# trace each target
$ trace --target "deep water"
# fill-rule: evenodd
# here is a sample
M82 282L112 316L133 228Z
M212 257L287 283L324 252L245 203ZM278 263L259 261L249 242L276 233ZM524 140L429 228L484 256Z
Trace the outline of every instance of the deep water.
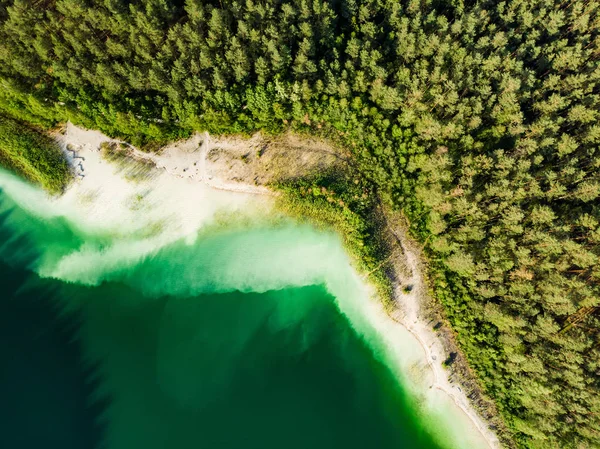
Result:
M352 295L353 287L334 289L326 274L321 281L312 273L323 269L309 254L329 251L327 239L302 252L318 232L294 227L223 230L202 234L193 242L177 241L142 256L121 261L111 248L110 236L89 235L61 218L43 219L24 211L0 192L0 438L1 448L211 449L352 448L432 449L440 447L430 432L436 427L416 414L396 375L388 368L378 348L364 334L358 332L331 292ZM285 247L294 253L289 260L306 257L308 263L284 263Z

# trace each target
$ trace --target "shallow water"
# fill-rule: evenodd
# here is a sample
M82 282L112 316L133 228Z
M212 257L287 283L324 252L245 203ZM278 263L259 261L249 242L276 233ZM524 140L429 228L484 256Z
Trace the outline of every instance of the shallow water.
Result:
M8 190L0 194L0 398L0 447L145 449L162 448L383 448L428 449L459 446L445 433L448 428L416 406L414 398L402 386L402 376L392 364L381 338L365 317L365 291L351 267L336 236L285 221L276 225L255 224L249 227L203 226L179 239L141 238L89 229L61 213L48 213L53 206L27 187L0 173Z

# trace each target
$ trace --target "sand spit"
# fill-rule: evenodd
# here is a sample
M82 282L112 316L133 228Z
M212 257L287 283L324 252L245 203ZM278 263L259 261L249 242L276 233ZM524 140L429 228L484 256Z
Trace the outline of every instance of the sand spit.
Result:
M303 139L290 135L271 140L258 134L249 139L235 138L216 138L205 134L197 134L187 140L171 144L156 153L146 153L122 141L111 139L96 131L85 130L68 123L63 134L56 135L80 183L97 186L104 182L111 163L102 163L102 145L113 145L113 150L125 152L127 158L152 165L160 175L184 183L173 196L170 207L177 209L189 207L199 197L193 186L202 186L201 195L206 195L206 190L221 192L224 201L240 205L248 202L247 197L276 195L266 186L275 181L298 177L340 164L347 164L346 157L317 139ZM409 376L412 383L430 391L425 400L430 406L439 399L439 393L434 400L432 394L437 391L447 398L452 405L451 413L462 415L461 422L469 421L473 439L480 448L482 440L491 449L501 448L500 442L490 426L492 419L484 420L467 395L473 398L480 397L457 383L464 381L460 376L455 376L443 365L455 347L432 328L436 323L427 309L428 297L416 246L410 244L400 225L388 216L388 230L395 248L390 275L394 282L394 301L397 307L389 314L388 323L381 326L382 332L399 325L411 334L420 353ZM123 186L113 185L113 195L118 195ZM181 193L181 189L189 189L187 195ZM193 224L189 232L199 227ZM204 220L195 216L194 222ZM450 377L458 377L454 382Z

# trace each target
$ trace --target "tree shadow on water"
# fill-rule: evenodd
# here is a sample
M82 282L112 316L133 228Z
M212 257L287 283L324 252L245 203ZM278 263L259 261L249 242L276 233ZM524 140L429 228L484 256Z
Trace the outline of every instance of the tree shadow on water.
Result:
M94 449L102 446L103 425L99 418L107 405L103 399L91 401L99 383L94 375L95 367L84 362L77 337L78 319L75 315L62 313L56 301L57 281L44 280L25 270L12 267L0 262L0 367L0 447L27 449Z

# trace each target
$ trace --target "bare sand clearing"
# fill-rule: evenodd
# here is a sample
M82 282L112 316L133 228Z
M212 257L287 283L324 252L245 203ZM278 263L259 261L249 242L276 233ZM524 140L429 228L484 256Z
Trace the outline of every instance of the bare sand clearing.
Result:
M152 199L151 205L171 209L175 215L184 210L190 233L198 229L199 224L214 216L216 210L199 206L202 197L218 194L217 202L226 203L231 208L242 208L251 201L250 197L274 195L266 186L274 181L301 176L340 164L346 164L346 156L332 149L320 140L299 138L293 135L271 140L258 134L250 139L232 138L214 138L206 134L198 134L187 140L174 143L155 153L145 153L124 142L108 138L99 132L81 129L69 123L58 139L81 184L91 197L102 194L106 197L99 208L94 197L95 210L84 211L90 221L118 222L135 232L152 224L151 208L147 222L137 225L128 223L128 215L115 203L131 204L133 198L144 198L148 189L142 182L138 190L132 191L131 183L121 177L115 177L115 166L102 158L102 145L113 145L113 151L125 152L127 158L153 165L152 173L159 172L151 181L156 187L151 192L162 192L162 197ZM386 314L380 302L375 301L370 313L404 367L402 376L414 386L419 400L429 410L441 409L446 416L451 415L458 425L456 431L463 433L470 428L469 435L459 437L464 442L472 442L472 447L500 448L500 444L495 434L470 401L459 377L454 383L450 378L453 374L442 365L454 346L448 344L448 334L444 339L434 330L431 318L425 309L425 303L428 297L416 246L412 245L398 224L388 217L388 230L395 241L396 249L392 263L395 309ZM407 351L407 333L414 342ZM469 395L479 398L470 387ZM68 197L72 193L67 191L64 196Z
M120 146L114 151L121 151L131 158L152 163L155 167L177 178L200 182L214 189L251 194L272 195L276 193L266 187L274 182L300 177L346 163L346 158L318 139L310 138L302 139L292 133L276 138L270 138L258 133L248 140L238 137L212 137L208 133L196 134L189 139L173 143L162 148L156 153L143 152L124 141L111 139L96 131L83 130L69 123L62 139L68 147L78 151L65 150L79 178L83 178L86 174L80 152L100 148L103 142ZM85 143L81 140L85 132Z

